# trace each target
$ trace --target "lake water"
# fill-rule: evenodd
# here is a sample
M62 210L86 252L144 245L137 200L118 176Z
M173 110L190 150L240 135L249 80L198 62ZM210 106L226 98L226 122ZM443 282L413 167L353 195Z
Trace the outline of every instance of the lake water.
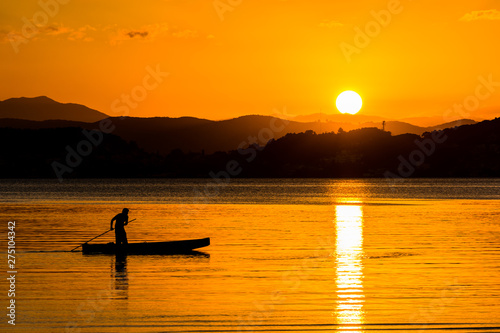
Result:
M432 331L500 332L500 179L410 180L395 184L382 180L314 180L275 179L271 180L233 180L228 184L205 180L75 180L60 183L50 180L0 180L0 196L2 277L7 269L7 221L16 220L16 327L8 325L6 315L2 314L1 330L12 332L380 332ZM108 229L110 219L125 207L130 209L130 218L136 220L127 226L128 242L159 241L211 237L211 246L201 249L204 254L188 256L129 256L123 259L110 255L83 255L69 250ZM0 284L4 313L8 304L6 279L2 278ZM110 242L114 238L111 232L95 241Z

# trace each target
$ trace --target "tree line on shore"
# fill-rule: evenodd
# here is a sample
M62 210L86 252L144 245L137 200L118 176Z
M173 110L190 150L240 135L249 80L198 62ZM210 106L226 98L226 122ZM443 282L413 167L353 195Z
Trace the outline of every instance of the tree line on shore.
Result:
M500 118L489 121L426 133L422 135L406 134L394 136L389 132L374 128L366 128L345 132L317 134L312 131L290 134L276 140L270 140L265 146L253 145L244 148L207 154L200 152L193 153L175 149L166 154L146 152L134 142L128 142L114 134L94 131L83 133L81 128L20 129L0 128L0 139L3 145L0 160L0 178L53 178L61 180L75 178L214 178L220 181L227 181L233 177L292 178L297 177L324 178L388 178L395 179L413 177L500 177Z

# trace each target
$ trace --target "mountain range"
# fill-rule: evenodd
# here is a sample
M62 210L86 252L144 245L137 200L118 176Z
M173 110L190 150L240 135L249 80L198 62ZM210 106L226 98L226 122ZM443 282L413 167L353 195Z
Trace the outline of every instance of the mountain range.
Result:
M59 103L45 96L30 98L23 97L19 98L11 98L0 102L0 118L10 118L32 120L38 121L51 120L68 120L86 122L94 122L108 117L108 115L79 104L69 103Z
M265 147L251 146L247 148L209 154L195 153L184 153L177 148L167 155L146 152L132 142L128 142L114 134L93 132L92 139L82 140L82 129L73 127L67 128L27 129L0 128L0 139L2 153L0 157L0 178L48 178L61 181L72 178L209 178L212 185L224 186L233 177L254 178L384 178L404 195L406 190L403 179L411 177L441 178L500 177L500 118L496 119L420 135L410 134L394 135L376 128L366 128L345 132L317 134L310 130L303 133L288 134L279 139L270 141Z
M252 115L219 121L188 117L173 118L165 117L142 118L130 117L110 117L103 113L78 104L67 104L59 103L45 96L31 98L13 98L0 102L0 127L22 129L39 129L77 127L88 130L98 129L100 120L109 119L114 126L113 133L127 141L135 143L147 152L157 152L166 155L176 148L186 152L203 152L209 154L219 151L226 151L247 147L253 144L264 145L271 139L276 140L290 133L313 131L317 134L342 131L349 131L361 128L372 127L382 128L383 118L379 117L359 115L331 115L317 114L306 116L298 116L286 119L270 116ZM410 133L420 135L426 132L476 123L474 120L465 119L457 121L429 126L418 126L400 121L386 121L384 129L395 135Z

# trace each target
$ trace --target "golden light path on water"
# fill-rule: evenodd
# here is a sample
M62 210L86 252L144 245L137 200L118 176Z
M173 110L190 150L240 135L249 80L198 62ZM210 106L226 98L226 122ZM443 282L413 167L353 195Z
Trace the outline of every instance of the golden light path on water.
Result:
M335 314L339 325L348 325L349 332L362 332L355 329L361 329L361 327L351 326L357 324L363 325L364 321L364 315L363 306L364 302L363 285L363 266L362 262L363 252L363 213L362 206L346 204L348 205L336 205L336 216L335 222L336 228L336 281L337 301Z

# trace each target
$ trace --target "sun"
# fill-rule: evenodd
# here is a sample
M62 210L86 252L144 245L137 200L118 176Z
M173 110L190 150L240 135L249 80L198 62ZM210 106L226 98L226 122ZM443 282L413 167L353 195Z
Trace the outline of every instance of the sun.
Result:
M361 109L362 105L362 100L359 94L353 91L348 90L343 92L339 94L336 100L336 106L340 113L345 114L355 114Z

